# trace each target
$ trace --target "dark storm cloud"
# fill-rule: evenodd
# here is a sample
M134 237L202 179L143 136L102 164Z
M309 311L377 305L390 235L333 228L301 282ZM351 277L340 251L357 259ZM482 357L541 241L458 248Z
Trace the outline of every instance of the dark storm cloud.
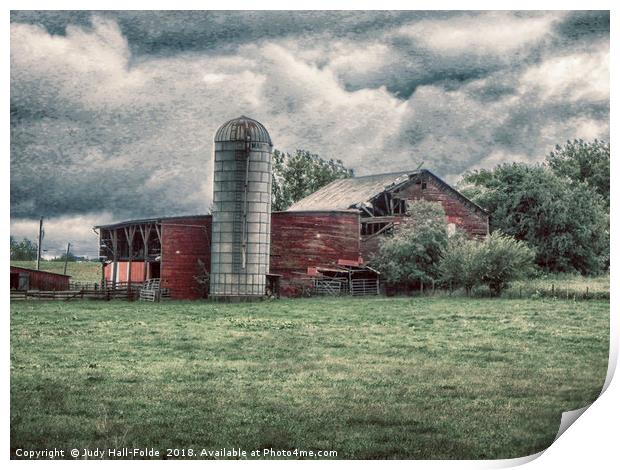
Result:
M571 40L575 40L596 38L603 39L608 38L610 30L610 11L578 11L571 12L565 20L558 24L557 31L564 37Z
M212 137L219 124L235 115L248 114L264 122L279 149L308 148L326 157L339 158L361 174L416 167L420 162L454 182L463 171L509 161L540 161L555 144L574 138L609 138L609 14L605 12L77 12L30 12L11 12L11 208L15 234L32 225L29 221L41 215L55 218L55 227L104 222L124 218L206 212L210 204ZM85 241L87 233L76 232Z
M12 11L10 21L42 25L50 34L65 35L67 25L89 26L92 14L108 17L117 21L133 52L137 54L173 54L182 51L227 50L240 44L292 36L296 37L317 36L326 33L334 37L353 39L366 36L413 21L431 17L449 17L459 13L455 12L401 12L379 11L250 11L243 12L225 11L184 11L164 12L127 11L73 12L51 11Z

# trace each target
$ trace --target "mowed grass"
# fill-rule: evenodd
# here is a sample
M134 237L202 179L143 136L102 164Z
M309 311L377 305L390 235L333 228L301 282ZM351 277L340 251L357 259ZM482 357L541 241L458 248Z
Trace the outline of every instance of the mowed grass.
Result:
M67 275L71 276L73 281L93 283L101 283L101 264L97 262L67 262ZM41 261L40 270L63 274L64 272L64 261L50 261L45 260ZM36 261L11 261L11 265L31 269L36 269Z
M368 459L382 458L455 459L509 458L532 454L549 446L557 432L562 412L588 405L599 395L607 370L609 334L609 301L595 301L423 298L319 299L315 298L243 304L221 304L202 302L135 303L119 302L24 302L11 305L11 449L135 447L213 449L238 447L245 450L262 449L336 450L339 458Z

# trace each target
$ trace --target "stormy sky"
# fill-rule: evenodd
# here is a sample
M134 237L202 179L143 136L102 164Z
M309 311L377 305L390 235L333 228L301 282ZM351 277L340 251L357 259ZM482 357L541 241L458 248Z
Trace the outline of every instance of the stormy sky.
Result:
M116 12L14 11L11 15L11 234L35 239L38 216L46 217L45 247L50 255L60 253L68 240L74 244L76 254L97 255L92 225L131 218L207 212L211 199L213 136L219 124L242 113L260 121L268 128L276 148L291 152L302 147L328 158L341 159L359 175L416 168L420 163L454 183L464 171L511 161L541 162L554 145L573 138L609 139L609 13L603 12Z

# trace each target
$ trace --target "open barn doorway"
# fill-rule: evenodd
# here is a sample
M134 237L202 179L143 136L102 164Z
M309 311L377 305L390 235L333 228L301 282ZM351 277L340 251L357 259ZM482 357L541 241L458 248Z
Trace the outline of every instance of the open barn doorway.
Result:
M147 275L147 279L155 279L160 278L161 264L160 262L150 262L148 271Z

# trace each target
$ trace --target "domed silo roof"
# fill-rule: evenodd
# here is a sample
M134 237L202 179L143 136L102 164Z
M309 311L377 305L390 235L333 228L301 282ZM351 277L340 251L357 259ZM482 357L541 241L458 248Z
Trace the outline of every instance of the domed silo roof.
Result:
M223 124L216 132L214 140L216 142L242 141L259 142L267 143L273 145L267 129L259 122L246 116L240 116L240 117L230 120Z

